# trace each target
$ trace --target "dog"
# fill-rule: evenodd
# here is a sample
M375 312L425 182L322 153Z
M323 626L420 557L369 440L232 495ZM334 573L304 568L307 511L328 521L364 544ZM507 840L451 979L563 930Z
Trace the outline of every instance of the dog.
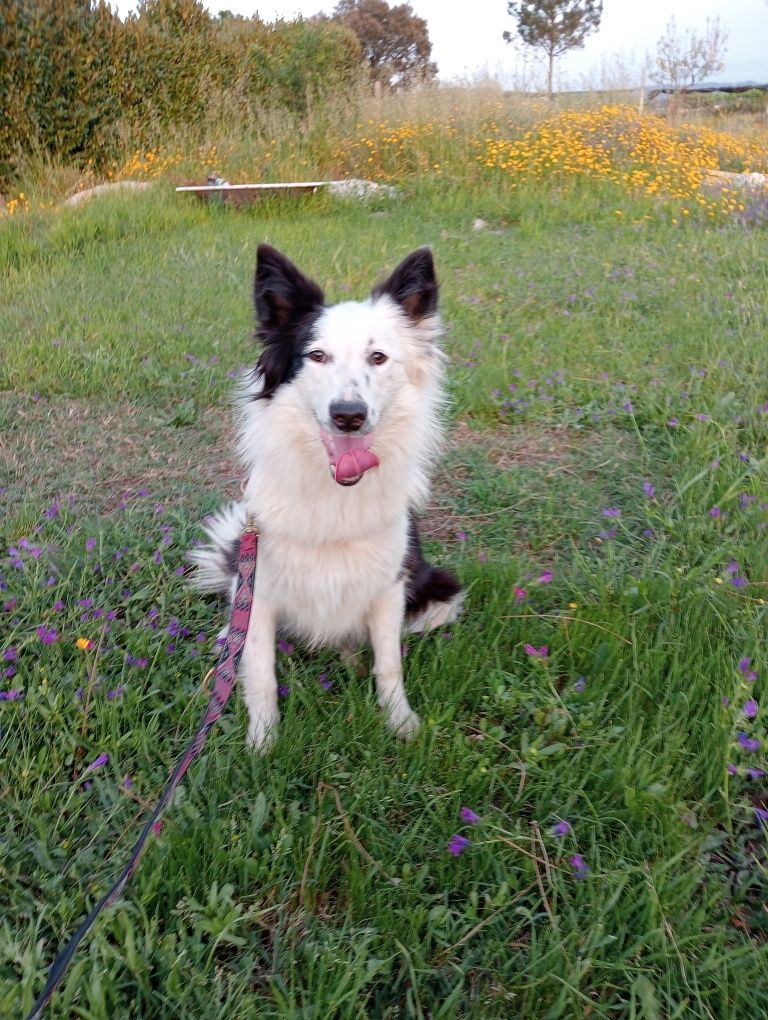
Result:
M420 633L455 622L464 596L456 577L427 563L423 557L415 514L428 495L430 470L440 449L443 364L437 281L430 249L412 251L367 299L326 306L322 290L277 249L263 243L258 247L254 291L260 352L254 370L246 376L237 399L239 454L247 475L241 499L204 522L209 543L190 552L193 585L203 592L234 592L239 540L249 514L260 532L253 604L241 665L240 679L248 712L248 744L264 752L276 737L279 717L275 661L276 635L282 632L310 645L352 650L367 640L372 645L377 699L390 729L403 739L413 738L421 725L405 694L401 656L402 632Z

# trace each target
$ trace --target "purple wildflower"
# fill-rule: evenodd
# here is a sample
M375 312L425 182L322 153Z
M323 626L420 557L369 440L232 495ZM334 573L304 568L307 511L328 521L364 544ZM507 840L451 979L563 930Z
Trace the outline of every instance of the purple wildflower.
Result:
M678 417L671 417L667 422L668 427L678 427L680 423Z
M726 767L726 771L731 775L738 775L739 771L737 765L730 763Z
M760 740L751 738L744 731L740 731L737 735L737 742L742 749L752 753L758 751L761 746Z
M740 576L734 576L731 580L731 584L738 589L743 589L747 587L748 581L744 578Z
M85 546L86 552L90 552L94 550L98 541L95 537L91 537L86 540Z
M728 564L725 571L729 576L732 576L738 574L740 569L738 562L734 560L730 560Z
M621 517L621 509L614 507L607 507L602 510L602 515L603 517L615 519Z
M482 820L480 815L477 814L468 807L463 806L460 811L460 816L461 820L468 824L477 824Z
M37 628L36 633L38 637L44 645L50 645L56 641L59 636L57 630L54 628L49 628L44 625Z
M760 823L768 823L768 812L765 808L757 807L755 811L756 820Z
M557 838L562 838L568 835L572 832L572 825L566 820L562 819L556 823L551 828L551 834Z
M10 646L4 650L3 655L3 659L8 662L18 661L18 650L16 646Z
M447 849L450 854L457 857L467 849L471 845L471 841L465 837L459 834L454 834L448 842Z
M757 673L751 669L751 659L745 655L739 660L738 667L739 670L748 681L753 681L757 679Z
M278 650L288 656L292 655L294 651L294 645L291 643L282 639L278 641Z
M124 684L117 687L107 692L106 697L108 701L116 700L120 700L124 694L125 688Z
M551 582L553 577L553 573L549 570L545 570L537 579L537 583L546 584Z
M569 859L573 872L575 878L582 879L586 877L589 872L589 868L585 861L583 856L579 853L575 853Z
M84 776L100 768L109 762L109 755L103 752L97 756L91 764L87 766L83 773Z
M586 686L586 682L584 676L579 675L574 683L573 688L576 693L583 693Z
M465 531L460 531L456 533L456 538L458 542L463 543L467 542L467 535Z
M0 700L7 701L13 701L21 699L22 694L21 690L13 688L6 691L0 691Z
M715 519L720 518L722 514L721 507L715 505L710 508L709 512L709 516Z
M548 646L543 645L538 648L530 644L526 643L524 646L524 651L530 656L536 658L541 658L546 659L548 656Z
M652 483L648 481L643 481L643 491L645 495L648 499L653 499L655 495L655 487Z
M753 779L758 779L764 777L766 774L765 770L758 768L753 768L751 767L746 769L746 774L748 778Z
M758 713L758 704L755 699L750 698L750 699L746 701L743 707L743 714L748 719L754 719Z
M131 789L134 785L133 781L130 775L126 774L123 779L122 783L122 787L127 790L127 789Z
M278 686L278 695L281 699L287 697L290 691L290 686L282 684Z
M334 683L328 678L327 672L321 672L318 677L318 682L321 687L325 690L330 690Z

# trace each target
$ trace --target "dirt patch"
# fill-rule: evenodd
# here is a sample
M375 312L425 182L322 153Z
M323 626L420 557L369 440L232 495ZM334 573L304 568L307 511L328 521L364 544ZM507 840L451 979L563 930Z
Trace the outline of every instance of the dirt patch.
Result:
M208 409L195 420L178 428L173 422L173 413L122 402L105 406L67 398L35 401L27 397L0 394L0 488L6 489L4 499L15 502L50 500L62 494L75 493L80 502L101 513L116 507L122 494L145 488L165 499L170 495L192 502L205 488L233 496L239 489L238 469L233 456L230 416L220 409Z
M486 430L475 430L462 420L452 428L447 438L446 455L436 471L432 488L432 499L421 517L420 529L426 538L452 538L466 527L468 522L478 521L505 513L510 507L494 507L484 512L458 513L455 509L456 489L477 474L478 460L488 468L504 472L523 467L545 475L571 470L569 466L583 442L582 437L564 428L548 427L531 424L514 428L507 426Z
M9 505L26 501L42 506L63 494L76 494L80 506L102 514L116 508L124 494L146 489L156 498L195 510L215 493L221 500L238 497L241 475L233 451L231 416L227 407L180 413L179 408L160 409L127 403L99 405L68 398L39 399L3 393L0 397L0 490L0 500ZM432 499L422 518L422 531L427 538L453 538L464 529L490 523L512 509L494 496L483 506L482 490L468 502L466 495L482 476L489 480L518 469L544 482L556 475L589 472L583 455L589 438L570 429L532 425L475 430L465 422L458 422L447 435L445 455L435 474Z

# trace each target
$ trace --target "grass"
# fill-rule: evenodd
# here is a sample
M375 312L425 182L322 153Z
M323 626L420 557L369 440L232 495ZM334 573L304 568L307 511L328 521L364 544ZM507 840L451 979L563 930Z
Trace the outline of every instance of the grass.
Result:
M738 1018L767 1011L765 832L755 812L766 809L765 759L766 489L766 278L761 228L672 216L655 201L583 181L513 188L496 176L493 189L438 181L403 185L401 199L362 207L316 198L239 213L182 202L165 188L60 212L34 211L0 225L0 437L3 541L0 654L6 700L0 701L0 781L6 817L0 871L0 1013L14 1017L30 1007L54 952L127 859L139 825L201 713L222 608L191 593L179 572L201 516L238 490L239 474L228 452L228 376L252 358L250 287L256 241L270 240L326 285L330 301L360 295L413 246L432 244L441 278L453 432L424 522L430 554L457 569L469 590L466 615L451 633L408 642L407 685L426 725L416 743L402 747L384 731L369 682L348 677L334 657L281 646L283 728L274 752L262 759L246 752L244 709L237 697L185 782L124 898L102 917L49 1009L51 1017L665 1017ZM456 833L471 841L458 857L446 850ZM481 816L477 824L461 820L462 805Z

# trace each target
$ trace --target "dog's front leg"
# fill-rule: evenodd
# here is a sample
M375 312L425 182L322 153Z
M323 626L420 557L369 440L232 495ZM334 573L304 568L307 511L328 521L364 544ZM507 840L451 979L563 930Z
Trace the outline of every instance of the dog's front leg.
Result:
M241 677L244 699L249 713L248 744L254 751L265 752L276 738L279 719L275 665L276 620L274 608L265 600L254 597L242 660Z
M407 699L403 679L401 649L401 637L405 604L404 583L400 580L388 587L372 602L367 619L370 639L374 655L374 670L378 702L385 713L388 725L400 738L408 740L415 736L420 726L419 716L411 709Z

